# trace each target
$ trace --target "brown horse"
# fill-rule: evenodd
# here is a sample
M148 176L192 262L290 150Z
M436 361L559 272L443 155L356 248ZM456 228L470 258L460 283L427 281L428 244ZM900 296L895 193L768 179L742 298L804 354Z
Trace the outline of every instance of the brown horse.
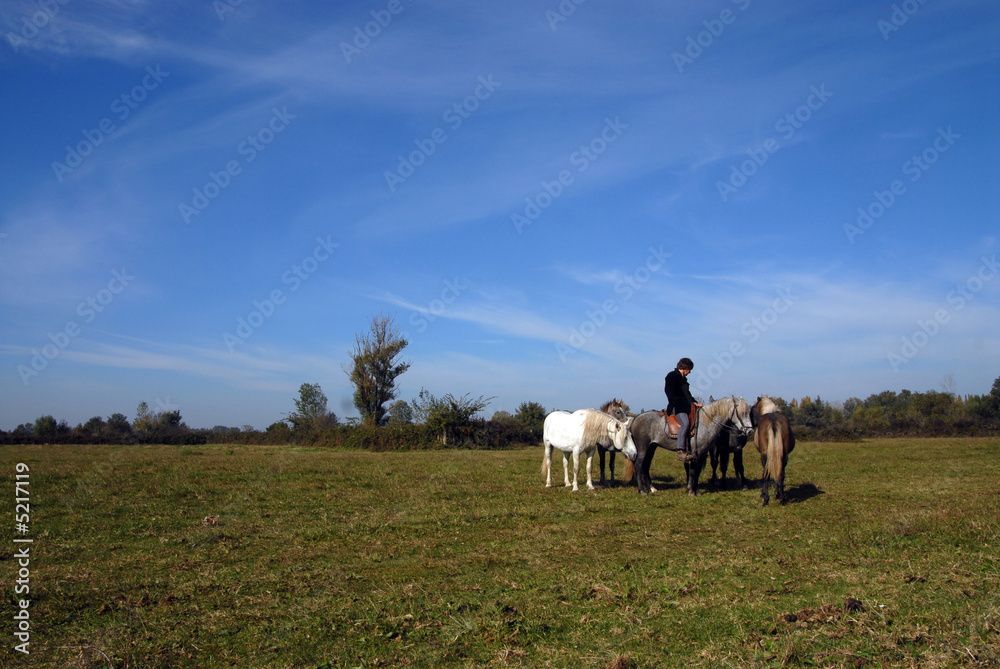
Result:
M794 448L795 442L787 417L779 412L773 402L767 396L758 398L751 410L751 419L755 427L754 441L761 457L762 471L762 488L761 497L765 506L769 503L769 486L773 482L775 489L775 496L783 506L787 501L784 488L784 479L788 456Z

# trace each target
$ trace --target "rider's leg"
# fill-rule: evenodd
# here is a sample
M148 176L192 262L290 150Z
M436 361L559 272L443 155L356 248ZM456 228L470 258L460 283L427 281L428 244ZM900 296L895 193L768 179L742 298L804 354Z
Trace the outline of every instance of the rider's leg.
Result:
M680 429L678 433L678 450L682 452L687 452L689 447L690 419L689 414L675 414L680 424Z

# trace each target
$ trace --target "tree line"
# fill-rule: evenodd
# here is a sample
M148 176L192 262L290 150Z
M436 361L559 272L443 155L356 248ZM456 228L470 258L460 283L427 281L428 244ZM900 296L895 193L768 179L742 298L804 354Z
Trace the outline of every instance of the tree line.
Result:
M840 404L824 402L820 397L788 401L775 397L776 403L802 438L827 441L856 440L866 437L930 436L960 435L965 436L982 436L1000 434L1000 377L997 377L988 394L960 396L948 390L940 391L913 392L905 389L900 392L886 391L871 395L864 400L853 397Z
M261 431L249 425L238 427L216 426L210 429L192 429L184 423L179 410L153 412L145 401L140 403L133 421L117 412L106 420L98 415L74 427L48 414L18 426L11 432L0 431L0 444L149 444L192 445L210 443L273 445L290 444L376 450L406 450L447 448L500 449L541 442L545 408L537 402L523 402L514 414L497 410L489 420L478 416L492 398L447 395L436 397L424 388L412 402L398 400L387 408L384 420L378 425L356 419L341 422L327 407L328 401L319 384L303 383L294 402L296 410Z
M133 420L118 412L105 419L97 416L73 427L46 414L9 432L0 431L0 444L61 443L98 444L192 444L215 443L254 444L292 444L378 450L400 450L450 448L500 449L540 443L546 410L539 402L522 402L514 414L496 410L488 420L479 415L492 398L446 395L438 398L424 388L413 401L396 400L387 407L378 426L356 419L342 422L327 407L327 399L318 383L301 385L293 413L265 428L216 426L210 429L189 429L178 410L157 412L141 401ZM853 441L868 437L937 436L983 436L1000 434L1000 378L996 379L989 394L960 396L944 391L885 391L863 399L851 398L841 404L807 396L789 401L779 397L772 399L791 422L797 436L802 440Z
M523 402L515 414L496 412L490 420L478 416L494 398L449 395L436 397L424 388L412 402L398 400L397 378L408 370L411 364L400 359L408 343L396 327L394 317L380 314L371 318L368 332L357 335L344 370L354 388L353 400L360 417L343 423L327 407L327 399L318 383L301 384L294 411L261 431L247 425L242 428L219 426L208 429L191 429L183 421L179 410L155 412L144 402L140 403L134 421L117 412L106 420L98 416L72 428L48 415L18 426L10 433L0 431L0 443L127 443L198 444L211 442L259 444L299 444L383 450L448 447L481 448L506 448L516 444L534 444L541 440L545 410L539 403Z
M328 401L318 383L303 383L294 402L295 410L266 428L216 426L210 429L191 429L183 421L179 410L152 411L145 401L140 403L133 421L118 412L105 419L96 416L73 428L47 414L7 432L0 430L0 444L51 443L178 444L229 443L252 444L295 444L378 450L449 448L499 449L540 443L546 409L537 402L523 401L514 414L497 410L489 420L480 416L494 397L447 394L438 398L424 388L411 402L398 399L397 378L411 367L399 358L408 343L396 328L393 317L380 314L372 318L368 332L357 335L344 370L355 389L353 399L360 418L342 421L327 407ZM824 402L819 396L790 400L773 397L780 410L789 418L797 436L803 440L846 441L868 437L901 436L987 435L1000 434L1000 376L996 379L989 394L960 397L950 390L954 382L946 376L944 391L885 391L863 399L853 397L840 404Z

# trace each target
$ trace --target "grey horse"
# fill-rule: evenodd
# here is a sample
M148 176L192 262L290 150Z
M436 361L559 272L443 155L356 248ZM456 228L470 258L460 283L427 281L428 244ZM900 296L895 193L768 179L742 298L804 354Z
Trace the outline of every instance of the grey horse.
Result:
M687 490L690 495L697 495L697 481L713 442L727 429L749 435L753 429L750 418L750 407L744 398L729 397L711 402L698 411L698 422L692 442L692 454L685 458ZM654 492L649 473L650 465L657 446L677 451L677 438L670 435L665 416L661 411L649 411L641 414L633 419L630 428L636 448L635 475L640 495Z

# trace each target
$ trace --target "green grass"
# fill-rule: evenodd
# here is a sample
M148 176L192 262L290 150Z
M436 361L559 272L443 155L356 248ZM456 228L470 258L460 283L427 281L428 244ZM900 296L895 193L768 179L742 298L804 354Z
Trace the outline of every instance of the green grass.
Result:
M758 490L685 495L681 466L669 452L656 455L652 474L660 492L645 498L626 486L573 493L563 487L544 489L540 471L542 448L503 452L448 451L376 453L278 447L21 446L0 448L0 493L10 514L0 535L0 571L3 575L1 667L226 667L486 666L507 667L928 667L995 666L1000 659L1000 439L884 439L855 444L800 443L790 458L787 483L793 502L761 508ZM14 652L14 471L17 461L31 466L31 656ZM747 474L759 477L759 462L747 452Z

